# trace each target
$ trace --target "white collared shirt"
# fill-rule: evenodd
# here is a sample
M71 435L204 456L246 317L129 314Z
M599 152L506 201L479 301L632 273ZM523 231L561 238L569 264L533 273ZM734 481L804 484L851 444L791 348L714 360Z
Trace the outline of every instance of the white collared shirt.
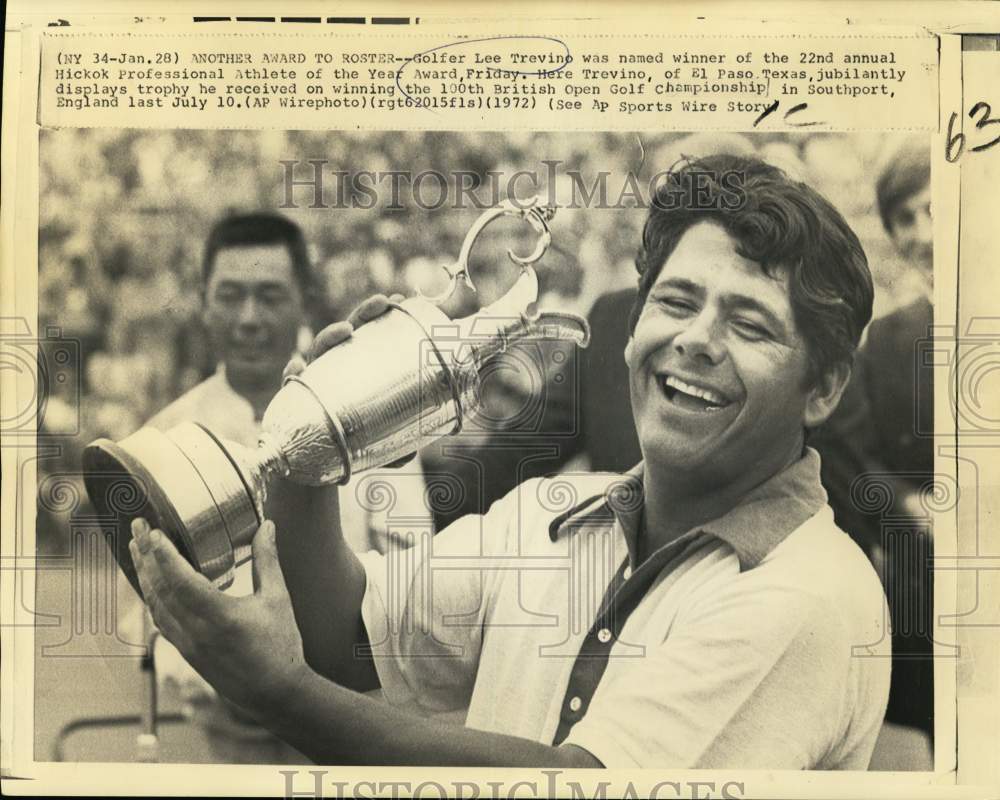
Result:
M550 743L569 724L565 742L583 747L607 767L866 769L882 721L889 687L889 641L885 600L878 578L854 542L836 527L818 482L819 458L810 450L805 458L755 491L730 514L667 545L639 566L629 559L629 514L608 515L586 503L560 525L560 513L597 493L596 508L608 510L602 493L622 476L577 475L527 481L495 504L486 515L463 517L436 537L419 536L415 548L384 557L371 552L362 557L369 580L361 609L385 698L392 704L431 714L468 708L466 726ZM654 568L657 577L622 627L595 621L605 595ZM590 662L605 667L594 692L585 691ZM792 495L815 483L816 494L806 503ZM604 648L604 656L577 663L582 648L592 655Z

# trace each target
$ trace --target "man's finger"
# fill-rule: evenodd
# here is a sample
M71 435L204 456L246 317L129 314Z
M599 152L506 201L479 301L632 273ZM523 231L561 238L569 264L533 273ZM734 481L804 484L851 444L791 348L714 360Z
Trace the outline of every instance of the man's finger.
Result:
M282 379L286 379L290 376L300 374L306 368L307 363L304 357L296 352L291 358L283 370Z
M252 542L252 572L254 592L262 594L273 594L276 590L283 593L287 591L277 552L276 537L276 529L274 523L266 519L259 528Z
M179 637L183 635L182 627L166 607L157 589L159 581L159 567L148 552L144 553L140 550L138 538L134 538L129 544L130 551L143 597L155 625L168 640L176 644Z
M157 572L153 573L155 590L168 611L183 625L196 624L203 618L219 613L222 609L224 595L217 591L206 577L198 572L182 557L168 537L154 528L149 535L149 552L144 554L146 560L155 560Z
M385 295L377 294L367 299L354 309L349 316L348 320L355 328L380 316L386 312L390 306L390 301Z
M355 327L348 321L331 324L319 332L314 339L309 349L307 356L308 361L314 360L333 347L350 337Z

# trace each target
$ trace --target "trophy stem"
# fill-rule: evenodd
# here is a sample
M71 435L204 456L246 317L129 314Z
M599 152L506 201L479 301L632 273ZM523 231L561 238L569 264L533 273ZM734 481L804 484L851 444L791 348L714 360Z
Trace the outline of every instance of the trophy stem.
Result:
M261 432L257 448L249 448L227 441L221 442L221 446L227 451L242 479L259 521L265 518L265 506L271 481L276 477L287 477L290 470L287 459L280 447L269 433Z
M290 472L290 466L286 457L280 446L268 432L264 431L260 435L256 457L256 462L262 474L266 476L275 475L288 476Z

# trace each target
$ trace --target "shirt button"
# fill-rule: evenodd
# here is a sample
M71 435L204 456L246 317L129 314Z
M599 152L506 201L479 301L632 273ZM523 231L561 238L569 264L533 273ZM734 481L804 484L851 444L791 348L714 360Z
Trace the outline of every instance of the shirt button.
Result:
M628 580L632 574L632 570L630 566L626 566L623 573L623 578L624 580Z
M611 640L612 636L611 631L606 628L602 628L597 635L598 640L603 644L607 643Z
M570 701L569 706L572 712L577 712L581 709L582 705L582 699L578 696L574 696Z

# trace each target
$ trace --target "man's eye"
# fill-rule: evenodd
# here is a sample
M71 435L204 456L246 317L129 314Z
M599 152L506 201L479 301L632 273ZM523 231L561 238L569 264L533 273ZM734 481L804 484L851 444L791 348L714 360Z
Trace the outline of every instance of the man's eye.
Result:
M684 298L672 297L664 297L659 299L659 303L666 308L669 312L676 313L688 313L696 310L694 303Z
M746 339L754 341L770 337L770 332L762 326L748 320L738 319L733 321L733 325L739 335Z
M215 298L220 302L227 304L238 302L241 298L241 294L239 291L231 289L218 289L215 294Z
M279 290L270 290L262 293L260 297L261 301L266 304L271 306L278 305L285 301L288 296L286 292Z

